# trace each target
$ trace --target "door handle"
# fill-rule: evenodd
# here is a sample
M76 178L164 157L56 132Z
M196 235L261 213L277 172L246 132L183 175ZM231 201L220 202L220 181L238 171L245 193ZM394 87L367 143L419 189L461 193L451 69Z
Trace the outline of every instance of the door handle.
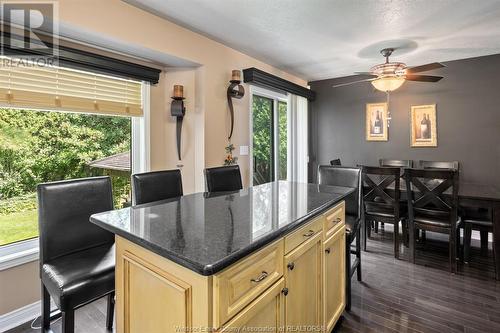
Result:
M268 277L268 273L266 271L262 271L262 272L257 278L253 278L252 277L251 282L258 283L264 280L264 279Z

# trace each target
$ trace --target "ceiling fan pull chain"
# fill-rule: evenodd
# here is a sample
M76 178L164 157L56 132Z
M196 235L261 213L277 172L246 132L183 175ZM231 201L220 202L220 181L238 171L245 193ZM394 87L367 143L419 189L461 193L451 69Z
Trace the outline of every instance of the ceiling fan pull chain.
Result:
M390 127L390 123L392 118L391 114L390 101L390 92L388 91L386 91L386 101L388 110L387 113L387 125L388 129Z

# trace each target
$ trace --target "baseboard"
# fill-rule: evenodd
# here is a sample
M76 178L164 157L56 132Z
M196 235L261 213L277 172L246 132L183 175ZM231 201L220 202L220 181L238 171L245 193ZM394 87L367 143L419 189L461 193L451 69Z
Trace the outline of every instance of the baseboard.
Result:
M0 316L0 332L4 332L11 329L21 325L25 323L34 319L40 315L41 311L41 303L42 302L38 301L31 304L22 307L13 311Z

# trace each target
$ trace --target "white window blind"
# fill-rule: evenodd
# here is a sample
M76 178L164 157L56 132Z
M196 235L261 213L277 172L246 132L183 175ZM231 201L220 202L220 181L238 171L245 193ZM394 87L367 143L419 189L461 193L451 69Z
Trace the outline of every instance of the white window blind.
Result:
M1 58L0 65L0 103L12 107L47 109L57 109L93 113L129 116L142 116L141 82L129 80L59 67L16 65L16 61L5 61L7 58Z

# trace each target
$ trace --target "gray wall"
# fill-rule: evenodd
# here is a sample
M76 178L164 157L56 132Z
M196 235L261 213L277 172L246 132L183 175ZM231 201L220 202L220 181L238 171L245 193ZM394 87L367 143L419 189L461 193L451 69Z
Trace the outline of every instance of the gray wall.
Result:
M317 92L317 99L310 104L310 181L316 181L316 169L319 164L328 164L330 159L340 158L345 166L358 164L377 165L379 158L423 160L458 160L461 164L461 179L468 182L493 183L500 187L500 55L489 56L455 61L444 63L448 67L424 74L442 75L446 77L437 83L407 82L399 89L391 94L389 108L392 114L392 119L389 130L389 142L366 142L365 137L365 103L386 102L386 94L377 91L368 83L332 89L333 84L353 80L357 77L340 78L310 82L311 88ZM410 148L410 105L437 104L438 148Z

